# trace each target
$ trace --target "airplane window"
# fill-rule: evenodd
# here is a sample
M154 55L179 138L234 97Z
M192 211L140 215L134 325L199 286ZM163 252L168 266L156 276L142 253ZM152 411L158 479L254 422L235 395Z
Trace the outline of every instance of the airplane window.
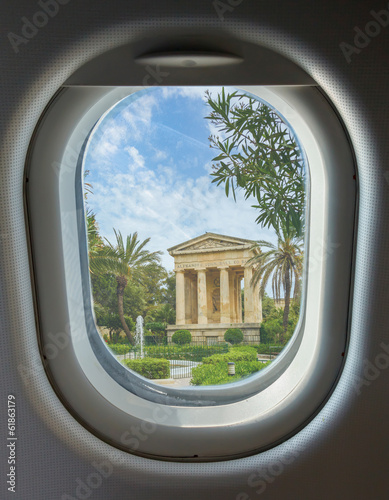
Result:
M356 195L353 156L342 125L323 93L315 85L267 86L106 87L69 85L59 90L38 125L31 144L26 175L26 201L42 355L51 380L64 404L83 425L111 444L131 453L171 460L216 460L249 455L287 438L311 418L327 398L339 377L346 349Z
M118 362L134 372L172 389L196 386L221 385L252 378L276 359L291 338L299 321L302 290L307 169L303 151L292 129L277 111L253 94L233 87L152 87L131 94L110 109L94 128L87 142L83 159L84 194L90 275L94 313L98 333Z

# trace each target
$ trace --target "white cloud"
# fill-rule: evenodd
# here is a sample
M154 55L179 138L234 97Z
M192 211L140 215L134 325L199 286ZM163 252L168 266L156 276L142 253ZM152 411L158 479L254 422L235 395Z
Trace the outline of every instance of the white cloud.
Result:
M162 87L161 89L162 97L166 99L167 98L174 96L186 97L192 99L197 99L201 100L206 101L205 93L208 87L204 87L198 86L199 87L189 86L182 87Z
M111 117L105 117L102 123L97 127L92 136L90 143L94 145L90 149L91 159L99 164L100 169L108 166L115 155L125 148L130 140L132 144L141 142L156 150L155 159L159 161L167 158L168 154L164 151L157 148L149 141L151 134L160 128L166 132L176 134L179 138L176 143L177 150L187 142L189 142L197 147L207 148L209 145L162 123L154 124L153 120L154 112L160 108L158 97L155 93L143 94L138 98L129 101L125 99L118 105L123 107L117 116ZM205 92L208 87L162 87L157 89L165 99L174 96L205 101ZM221 135L210 121L206 119L206 126L212 134ZM221 88L217 87L210 87L211 94L214 98Z
M173 268L173 258L168 255L167 248L207 232L213 232L250 239L266 239L275 242L273 231L261 229L255 222L256 212L250 205L254 202L246 201L242 193L237 192L237 202L225 196L223 184L219 187L211 183L212 162L204 160L204 147L209 149L209 145L185 134L180 130L164 124L153 125L153 115L159 108L156 96L151 92L133 100L130 107L123 106L122 111L114 118L108 119L96 133L95 139L91 152L91 179L94 194L88 198L88 205L95 211L101 234L114 243L114 228L121 231L124 236L137 231L140 240L152 237L148 247L151 251L160 250L164 252L162 263L168 270ZM166 98L174 95L198 100L201 106L206 88L166 87L157 90ZM174 146L167 153L160 131L174 133ZM193 154L188 165L183 153L188 141L198 149L199 155ZM204 125L212 134L221 135L207 119ZM220 88L212 88L212 95L216 95ZM175 106L183 106L180 101Z
M216 138L220 138L221 141L225 140L226 136L226 134L222 131L220 131L218 127L213 123L212 124L211 120L207 120L207 127L210 133L210 135L214 136Z
M209 174L195 179L178 177L172 168L162 166L155 171L144 167L145 160L136 149L131 148L131 160L126 173L105 172L102 182L93 183L94 193L89 200L90 207L95 210L102 235L114 242L113 226L125 235L137 231L140 239L151 238L148 248L153 251L160 250L164 252L162 263L167 269L172 269L173 259L167 253L167 248L207 232L213 232L250 239L275 239L270 231L261 229L255 222L255 209L250 208L250 202L245 201L242 194L238 193L237 202L225 196L223 187L218 187L210 183Z
M111 158L123 149L130 139L132 143L142 140L144 136L144 130L152 128L153 111L158 105L156 98L151 94L146 94L126 105L126 99L117 106L124 106L118 117L111 118L105 117L100 125L96 127L89 144L93 146L90 149L91 159L99 163L99 166L104 165L104 162L109 164Z
M125 121L129 124L132 129L136 131L137 127L141 124L146 127L151 126L154 108L158 107L158 103L153 93L148 94L143 94L140 98L133 100L129 106L123 110L122 115Z
M100 161L104 160L117 153L127 134L127 130L125 126L119 125L113 120L109 120L105 125L104 128L97 128L91 139L93 141L92 158Z
M162 150L157 150L159 149L153 148L155 149L155 153L154 158L156 160L164 160L168 158L168 153Z
M134 171L139 169L140 168L144 168L145 164L145 161L143 157L139 152L134 146L128 146L130 147L125 147L124 149L128 154L130 157L131 162L130 162L129 166L131 171Z
M122 117L128 128L127 133L131 140L136 142L144 139L144 130L150 131L150 129L153 125L153 118L154 110L158 107L158 103L154 95L152 94L144 94L138 99L133 100L122 112Z
M212 173L213 169L213 163L211 162L206 162L202 167L205 171L208 174Z

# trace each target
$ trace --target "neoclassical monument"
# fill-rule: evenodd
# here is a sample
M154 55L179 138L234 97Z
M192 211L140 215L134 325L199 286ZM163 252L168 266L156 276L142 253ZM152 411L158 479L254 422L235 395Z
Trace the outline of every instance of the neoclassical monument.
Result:
M258 288L253 288L250 283L253 271L252 267L245 264L254 254L251 249L253 241L212 233L206 233L200 236L175 246L168 249L169 254L174 257L176 278L176 325L168 325L168 336L169 342L173 333L179 329L186 329L190 331L193 338L201 338L206 337L210 342L223 339L226 329L232 327L241 329L247 339L259 342L259 327L262 320L262 306ZM242 279L244 279L244 309L241 300Z

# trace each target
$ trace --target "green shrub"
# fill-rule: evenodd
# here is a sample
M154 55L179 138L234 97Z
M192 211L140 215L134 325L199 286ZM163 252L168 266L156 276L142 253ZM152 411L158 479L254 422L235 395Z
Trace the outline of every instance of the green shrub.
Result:
M172 342L179 345L188 344L191 342L192 338L191 333L187 330L182 329L184 330L177 330L172 336Z
M93 306L96 322L97 325L100 326L106 326L102 323L104 323L104 318L106 314L106 310L100 304L96 303L94 303Z
M96 321L98 326L104 327L109 330L108 343L117 344L129 344L129 341L123 330L120 318L118 314L114 313L105 312L102 308L95 303L95 309ZM124 318L127 325L131 332L135 330L135 324L131 317L125 315Z
M199 366L192 369L192 374L191 385L216 385L225 384L237 381L254 373L264 368L270 364L270 362L266 363L261 363L257 361L242 361L235 364L235 375L233 376L228 375L228 367L227 363L205 364Z
M157 335L151 335L148 334L144 336L144 344L148 346L152 346L161 344L162 342L163 344L163 339L162 339Z
M161 345L145 346L144 351L147 356L172 360L188 360L201 362L203 358L215 354L222 354L228 352L227 344L211 345L184 345L182 346L171 344Z
M108 344L108 346L115 354L119 355L128 353L131 349L131 346L124 344Z
M273 354L278 353L282 350L284 346L274 344L261 344L257 346L255 346L255 347L258 353L261 354Z
M253 348L256 352L257 350L255 345L233 345L229 348L229 352L238 352L243 351L252 352L253 350Z
M108 338L108 344L125 344L130 346L129 340L125 334L117 333L113 333L112 336L112 338Z
M203 358L203 364L212 364L233 362L248 361L257 361L257 354L256 350L247 346L247 349L236 349L232 348L228 353L222 354L218 354Z
M145 326L146 330L150 330L153 334L158 333L164 333L166 328L166 327L165 323L159 322L149 322L145 324Z
M262 311L263 321L266 321L268 317L272 316L276 313L277 309L274 304L274 298L270 298L265 291L263 298L262 299Z
M123 361L127 366L127 367L145 377L151 379L165 379L170 377L170 364L168 360L164 359L148 358L143 358L145 359L127 360Z
M230 350L235 349L243 349L247 348L254 349L260 354L275 354L280 352L285 346L284 345L276 344L262 343L260 344L240 345L236 346L232 346L231 345Z
M254 348L258 353L259 351L259 350L262 344L250 344L248 347ZM238 347L242 347L240 346L235 346Z
M224 335L224 337L225 341L230 343L233 344L238 344L243 341L244 336L243 335L242 330L237 328L230 328L228 329L227 329Z
M260 327L260 337L263 342L270 343L274 343L278 342L283 332L283 320L281 316L277 317L271 317L262 323Z
M283 319L284 309L281 308L273 310L269 316L265 317L260 327L260 334L261 342L272 345L280 343L280 340L283 336L285 344L290 339L294 332L300 316L300 302L292 299L290 305L287 330L286 334L283 333Z

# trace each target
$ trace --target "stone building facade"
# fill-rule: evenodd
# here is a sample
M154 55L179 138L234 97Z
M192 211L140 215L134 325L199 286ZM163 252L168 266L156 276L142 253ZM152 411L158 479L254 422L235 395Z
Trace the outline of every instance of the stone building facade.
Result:
M185 242L168 249L169 254L174 257L176 278L176 325L168 326L168 341L176 330L185 329L191 332L193 339L206 339L210 342L223 340L225 331L229 328L240 328L243 332L246 339L259 342L259 329L262 318L262 306L258 288L250 285L253 269L247 262L254 254L252 249L253 241L212 233L206 233L198 237ZM242 280L244 280L244 308L241 301Z

